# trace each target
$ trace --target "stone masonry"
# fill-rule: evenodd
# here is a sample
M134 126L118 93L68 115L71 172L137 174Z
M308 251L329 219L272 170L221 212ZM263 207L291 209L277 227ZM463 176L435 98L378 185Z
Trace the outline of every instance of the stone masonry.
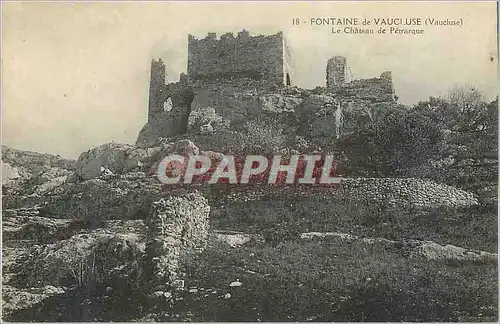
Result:
M197 39L189 34L188 41L188 77L191 82L202 80L207 80L235 78L248 78L260 81L274 82L278 85L291 85L289 54L284 37L282 32L268 36L250 36L247 30L242 30L236 37L231 33L226 33L218 39L215 33L211 33L204 39Z
M210 108L232 125L244 123L249 117L255 117L265 110L276 111L275 107L269 107L267 98L272 95L284 97L279 102L293 102L285 109L292 112L306 96L292 96L285 94L291 89L303 94L311 91L290 87L293 81L291 66L291 54L282 31L273 35L250 36L249 31L243 30L235 36L231 32L219 36L210 32L206 38L198 39L191 35L188 36L188 61L187 74L182 74L179 82L166 84L166 69L162 60L153 60L151 66L150 96L148 116L148 122L139 133L137 144L155 142L158 137L168 138L187 133L190 112ZM394 90L391 73L385 72L377 78L350 81L347 74L348 69L347 60L344 56L334 56L327 62L326 75L326 89L323 93L339 102L332 111L321 117L321 129L327 128L330 123L335 130L330 133L338 138L342 133L351 132L358 126L356 111L363 111L361 125L367 119L372 122L375 106L395 104ZM339 125L345 119L346 126Z
M323 187L307 187L307 190L298 190L292 186L282 186L271 189L264 187L256 187L249 190L245 188L234 188L234 192L229 192L224 200L229 202L250 201L281 197L305 197L314 199L321 197L341 198L347 204L353 204L362 203L373 206L380 205L387 205L402 210L413 208L463 207L477 205L479 201L472 193L450 186L425 179L405 178L344 178L340 184L329 188ZM250 203L249 208L253 208Z
M137 144L140 144L154 138L165 137L169 137L186 133L188 128L188 121L191 110L191 104L195 96L195 94L192 89L188 84L186 75L182 74L179 82L166 84L166 69L164 64L160 58L158 61L152 59L151 68L150 86L149 95L148 122L139 133ZM172 107L167 107L166 103L170 101Z
M379 78L363 79L348 82L347 77L347 71L348 67L346 58L342 56L335 56L328 60L326 72L326 80L327 84L326 89L328 93L342 99L357 99L375 101L391 102L395 101L395 95L391 71L386 71L381 74Z
M145 273L153 291L161 291L168 288L172 281L176 279L180 258L182 253L187 253L201 249L206 245L208 234L210 208L206 199L198 193L190 193L184 196L161 199L153 204L150 216L147 222L148 228L146 247L146 266Z
M327 65L326 76L327 86L327 90L333 90L338 87L342 85L346 82L346 77L347 67L346 58L341 56L335 56L328 60Z

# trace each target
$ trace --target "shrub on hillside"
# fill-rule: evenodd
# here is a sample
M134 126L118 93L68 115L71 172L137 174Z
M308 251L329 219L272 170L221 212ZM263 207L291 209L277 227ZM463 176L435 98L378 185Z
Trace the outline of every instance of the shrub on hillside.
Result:
M282 128L271 125L259 120L251 120L246 122L244 127L246 131L246 146L252 147L253 146L260 146L273 149L282 148L286 142L286 136L284 136Z

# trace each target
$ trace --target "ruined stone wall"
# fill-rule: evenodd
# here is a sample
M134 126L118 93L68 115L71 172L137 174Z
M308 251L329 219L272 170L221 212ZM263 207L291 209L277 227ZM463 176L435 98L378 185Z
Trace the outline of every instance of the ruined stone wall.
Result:
M165 66L161 59L157 61L153 60L151 64L151 72L149 92L148 123L141 129L138 136L137 143L141 144L147 142L154 141L159 137L168 137L186 133L187 132L189 115L191 112L191 104L195 95L188 83L187 76L182 74L179 82L166 84L167 75ZM170 102L170 110L167 109L166 102Z
M347 73L348 69L346 57L341 56L335 56L328 60L326 70L326 92L331 95L340 98L344 100L349 99L362 100L366 100L374 102L391 102L395 100L395 96L392 75L390 71L383 72L379 78L364 79L354 80L350 81Z
M190 84L195 92L204 91L210 91L215 93L219 93L227 89L231 89L240 91L255 92L266 92L271 93L277 91L276 83L272 80L256 80L249 77L241 77L233 76L231 77L215 77L212 79L194 80L190 80Z
M181 254L192 252L205 247L207 241L209 225L209 216L210 208L206 199L198 193L190 193L186 195L178 197L171 197L157 201L152 206L150 216L147 221L148 229L146 247L146 267L145 272L153 291L160 291L168 287L177 277L177 272L179 265Z
M340 198L347 204L363 203L370 205L381 205L390 206L404 210L411 208L463 207L477 205L479 200L471 193L451 186L424 179L404 178L344 178L341 184L328 188L319 186L305 187L301 190L293 186L275 186L271 188L266 185L254 188L248 187L240 191L237 187L234 192L229 192L225 200L233 202L259 200L264 198L291 197L306 197L314 198L319 196Z
M185 134L188 130L188 123L190 112L211 108L222 118L234 126L243 123L249 118L256 117L264 110L276 112L291 111L296 109L309 111L307 121L301 117L303 124L309 126L309 130L300 130L301 135L316 137L332 136L337 137L363 127L367 123L373 122L381 105L391 105L395 103L395 98L391 72L385 72L378 78L359 80L348 82L348 69L346 57L334 56L328 61L326 73L327 79L327 87L310 91L285 86L292 83L292 72L290 66L290 52L282 33L269 36L250 36L244 30L236 37L231 33L223 35L218 39L214 33L210 33L208 37L199 40L189 35L188 54L188 73L177 83L165 84L165 66L161 60L152 62L150 94L149 121L141 131L137 143L154 142L157 137L169 137ZM335 101L335 105L329 107L313 104L303 104L309 109L301 109L298 105L303 99L309 97L312 93L321 94ZM172 111L166 111L163 104L169 97L172 102ZM276 102L268 101L272 97ZM286 93L292 90L297 93ZM290 126L285 127L291 132Z
M155 115L163 110L164 102L164 97L162 93L164 88L166 84L166 66L160 58L158 61L152 59L151 66L150 76L149 99L148 118L148 122L152 121Z
M334 90L346 82L347 66L347 62L345 57L339 56L335 56L328 60L327 65L326 73L327 85L327 89L330 91Z
M426 208L432 208L444 206L453 207L458 207L476 205L478 202L473 194L454 187L424 179L402 178L349 178L342 181L341 193L347 198L354 200L363 201L369 203L374 203L381 202L401 208L415 207Z
M395 95L391 72L387 71L377 78L354 80L333 89L329 89L330 94L336 96L346 99L353 99L368 100L374 102L391 102L395 101Z
M291 53L287 43L286 38L283 38L283 49L284 57L283 62L284 80L284 84L287 86L292 86L294 78L293 71L291 67Z
M190 82L194 83L198 80L209 80L215 83L217 79L249 78L255 80L264 80L278 84L284 84L286 79L286 73L284 70L284 42L283 33L267 36L250 36L247 31L241 31L235 38L232 33L224 34L218 40L215 33L211 33L204 39L197 39L189 34L188 43L188 75Z

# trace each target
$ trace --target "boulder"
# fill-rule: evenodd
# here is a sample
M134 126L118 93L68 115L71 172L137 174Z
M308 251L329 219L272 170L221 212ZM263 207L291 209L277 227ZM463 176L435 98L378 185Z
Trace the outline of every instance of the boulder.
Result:
M127 158L128 152L132 150L132 146L130 145L111 142L82 153L79 157L76 164L76 172L84 181L98 177L101 173L101 168L103 167L108 169L114 173L121 173L125 166L125 162Z
M186 156L199 154L199 149L194 143L187 139L181 140L174 142L168 142L164 139L160 137L150 146L134 146L126 144L120 144L114 142L102 145L81 154L77 162L76 172L76 176L83 180L88 180L103 177L103 173L118 175L140 171L151 171L151 167L155 166L166 156L170 154L177 154Z
M461 261L490 262L497 263L498 258L497 254L481 251L468 250L463 248L452 245L440 245L433 242L423 242L414 249L411 254L412 257L423 257L429 260L452 260Z

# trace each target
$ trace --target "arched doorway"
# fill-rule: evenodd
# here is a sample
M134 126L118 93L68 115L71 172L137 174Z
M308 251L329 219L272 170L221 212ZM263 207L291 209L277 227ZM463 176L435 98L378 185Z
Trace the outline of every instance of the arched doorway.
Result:
M291 82L289 73L286 73L286 84L287 86L291 86Z

